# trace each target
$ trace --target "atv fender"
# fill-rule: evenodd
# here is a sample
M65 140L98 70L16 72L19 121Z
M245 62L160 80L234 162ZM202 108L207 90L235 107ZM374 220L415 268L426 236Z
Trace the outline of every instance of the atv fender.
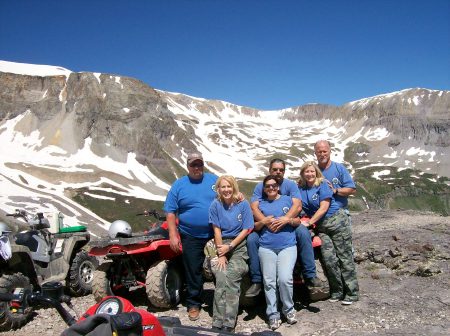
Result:
M55 234L53 238L54 242L53 254L63 253L62 258L55 259L51 263L51 271L47 276L46 282L49 281L63 281L65 280L71 266L71 263L77 252L81 250L83 246L87 244L89 240L89 234L84 232L82 233L71 233Z
M63 245L64 260L68 261L67 262L67 268L66 273L69 267L69 264L74 255L84 246L90 241L89 234L85 233L69 233L67 234L55 234L54 239L56 241L60 239L64 240Z
M28 248L24 246L13 244L11 244L12 257L2 265L0 275L5 274L9 274L16 273L20 272L29 278L34 285L38 284L37 280L37 276L35 270L33 261L30 252Z

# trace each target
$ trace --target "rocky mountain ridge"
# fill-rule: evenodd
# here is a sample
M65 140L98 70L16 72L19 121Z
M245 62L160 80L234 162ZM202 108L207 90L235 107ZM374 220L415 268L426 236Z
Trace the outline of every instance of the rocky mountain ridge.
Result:
M299 167L303 161L314 159L312 147L316 140L326 138L333 142L333 159L346 163L354 175L369 174L367 178L386 185L399 180L397 174L406 169L413 175L426 174L426 178L445 186L450 176L450 91L419 89L411 89L363 99L338 106L311 104L275 111L263 111L216 100L210 100L157 90L136 79L108 74L71 72L65 69L50 76L14 73L9 62L0 63L0 137L3 143L9 143L0 152L2 159L0 173L6 178L36 191L45 189L71 198L72 190L87 186L94 197L113 197L118 194L146 199L163 200L171 182L185 173L186 154L197 149L204 154L208 170L217 174L230 173L245 181L256 181L267 173L267 162L274 156L282 156L288 163L288 177L298 178ZM8 200L8 194L0 202L10 209L14 202Z

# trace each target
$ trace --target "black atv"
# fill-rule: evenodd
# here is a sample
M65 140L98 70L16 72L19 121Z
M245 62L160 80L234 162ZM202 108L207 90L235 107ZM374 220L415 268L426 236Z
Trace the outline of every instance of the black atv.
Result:
M7 233L10 247L10 258L6 260L0 256L0 293L13 293L15 288L23 288L31 290L38 290L45 284L51 282L65 281L66 287L73 296L82 296L91 293L93 276L94 272L98 265L98 260L87 253L83 248L90 241L90 236L84 226L61 228L50 233L50 222L41 212L33 216L23 210L16 210L14 214L6 215L24 220L29 226L28 230L15 234ZM16 329L24 325L31 315L32 308L21 309L1 301L0 306L0 331Z

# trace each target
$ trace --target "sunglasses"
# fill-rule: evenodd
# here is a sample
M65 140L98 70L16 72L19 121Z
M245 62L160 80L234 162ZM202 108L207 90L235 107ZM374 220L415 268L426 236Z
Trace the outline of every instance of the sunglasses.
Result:
M194 164L190 164L189 167L194 168L203 168L204 166L204 164L202 163L192 163Z
M286 170L283 168L273 168L270 170L275 171L283 172Z
M264 187L264 189L276 189L280 186L276 183L272 183L274 184L266 184Z

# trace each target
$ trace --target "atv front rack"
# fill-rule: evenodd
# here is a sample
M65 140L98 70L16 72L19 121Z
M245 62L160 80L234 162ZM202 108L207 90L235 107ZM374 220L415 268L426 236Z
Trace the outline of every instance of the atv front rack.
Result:
M89 244L91 248L95 247L102 248L113 245L119 245L124 246L143 243L150 243L155 241L167 239L164 235L153 235L149 236L149 235L142 234L130 237L121 237L112 239L108 237L93 241Z

